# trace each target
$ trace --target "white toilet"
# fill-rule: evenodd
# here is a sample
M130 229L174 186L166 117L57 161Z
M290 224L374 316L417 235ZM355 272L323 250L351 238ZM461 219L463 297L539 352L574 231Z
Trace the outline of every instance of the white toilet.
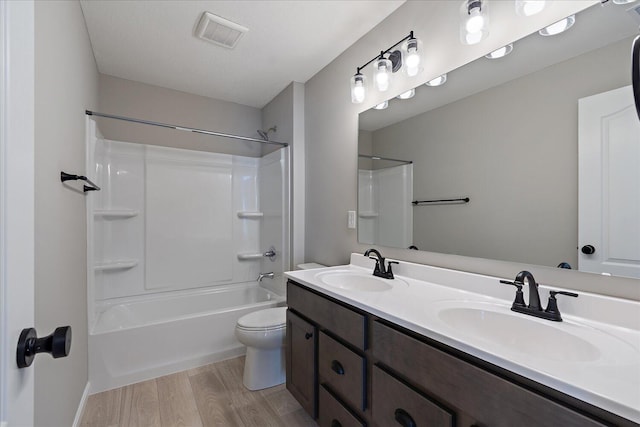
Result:
M286 313L287 307L277 307L249 313L238 320L235 331L236 338L247 347L246 357L243 378L243 385L250 390L258 390L275 386L284 383L286 375L284 352L286 329Z

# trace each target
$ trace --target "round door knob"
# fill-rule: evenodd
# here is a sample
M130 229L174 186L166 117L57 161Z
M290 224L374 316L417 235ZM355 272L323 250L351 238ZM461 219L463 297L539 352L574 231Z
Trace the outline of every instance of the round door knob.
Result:
M17 364L19 368L24 368L30 366L37 353L50 353L53 358L67 357L70 351L71 341L71 326L58 327L52 334L38 339L35 328L29 328L23 329L18 340L17 353Z
M590 255L594 253L595 253L596 250L594 246L590 245L585 245L581 248L581 252L586 255Z

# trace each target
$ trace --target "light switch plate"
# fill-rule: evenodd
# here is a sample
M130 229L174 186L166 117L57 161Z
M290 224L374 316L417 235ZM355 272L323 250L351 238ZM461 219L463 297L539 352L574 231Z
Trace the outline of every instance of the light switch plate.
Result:
M348 229L355 229L356 227L356 211L348 211L348 223L347 225Z

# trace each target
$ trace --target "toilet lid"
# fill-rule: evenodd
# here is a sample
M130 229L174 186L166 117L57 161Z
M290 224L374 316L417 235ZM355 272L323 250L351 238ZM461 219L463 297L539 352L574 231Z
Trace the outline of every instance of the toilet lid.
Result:
M266 329L280 327L284 326L286 323L286 313L287 307L278 307L276 308L265 309L250 313L241 317L237 322L239 327L247 329L258 329L262 328Z

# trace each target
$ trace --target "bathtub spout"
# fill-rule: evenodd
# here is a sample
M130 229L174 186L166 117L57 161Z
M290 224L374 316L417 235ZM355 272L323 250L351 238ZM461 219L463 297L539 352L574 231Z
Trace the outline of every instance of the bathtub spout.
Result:
M258 283L261 283L264 278L268 278L272 279L274 278L274 274L273 272L269 272L267 273L260 273L257 279Z

